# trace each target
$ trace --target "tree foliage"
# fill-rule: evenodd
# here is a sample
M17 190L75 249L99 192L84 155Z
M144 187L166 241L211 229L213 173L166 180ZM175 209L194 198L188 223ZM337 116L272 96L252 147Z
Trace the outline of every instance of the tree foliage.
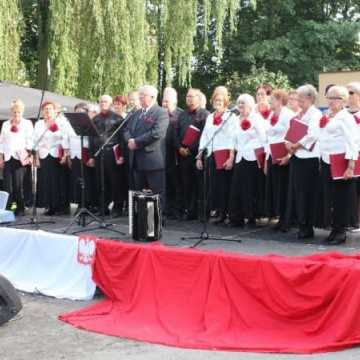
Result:
M20 59L21 39L22 29L21 24L22 24L21 20L22 16L19 2L16 0L10 1L4 0L0 0L0 80L24 81L25 77L25 69L23 64Z

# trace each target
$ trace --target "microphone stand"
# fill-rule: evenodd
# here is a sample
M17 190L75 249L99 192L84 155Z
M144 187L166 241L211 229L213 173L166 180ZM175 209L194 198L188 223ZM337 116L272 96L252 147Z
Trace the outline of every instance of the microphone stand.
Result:
M124 126L127 122L130 117L128 114L123 121L114 131L96 152L94 155L95 158L100 155L100 187L101 197L100 201L101 201L100 207L101 213L100 217L102 221L100 222L99 226L91 229L86 229L90 231L98 229L106 229L118 233L122 235L126 235L126 233L119 231L115 229L108 228L117 224L107 223L105 221L104 205L105 201L105 192L104 169L104 149L110 142L119 132Z
M217 134L220 132L231 117L234 111L229 111L229 114L226 118L221 124L219 128L214 132L212 136L205 145L203 149L199 150L195 160L201 160L203 157L203 185L202 183L203 191L203 227L201 232L199 236L181 237L181 240L199 240L189 247L191 248L195 248L202 243L207 240L215 240L237 242L243 242L239 239L229 238L218 236L213 236L209 235L208 228L208 218L207 213L208 203L208 193L207 184L208 163L207 156L207 149L210 144L212 144ZM210 171L209 176L210 178Z
M37 169L35 165L35 159L33 158L31 162L31 169L32 191L32 215L29 221L25 223L21 223L11 224L16 227L19 226L35 225L38 230L40 224L53 224L56 222L52 220L46 220L38 221L37 214L37 209L36 205L37 199ZM42 90L41 98L38 111L36 122L38 122L40 118L41 110L47 86L50 69L49 60L48 62L48 70L46 73L45 81ZM48 130L46 128L32 148L36 149L42 139ZM33 149L33 155L35 155L35 151Z

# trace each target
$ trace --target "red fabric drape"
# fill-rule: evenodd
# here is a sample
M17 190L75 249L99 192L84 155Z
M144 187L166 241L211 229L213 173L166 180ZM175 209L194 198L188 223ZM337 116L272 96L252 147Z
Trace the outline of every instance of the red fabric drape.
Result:
M159 245L152 246L99 240L97 244L93 278L109 299L82 310L60 316L60 319L80 328L111 335L182 347L263 352L281 352L304 353L335 351L360 343L360 256L349 256L333 253L303 257L255 256L170 248Z

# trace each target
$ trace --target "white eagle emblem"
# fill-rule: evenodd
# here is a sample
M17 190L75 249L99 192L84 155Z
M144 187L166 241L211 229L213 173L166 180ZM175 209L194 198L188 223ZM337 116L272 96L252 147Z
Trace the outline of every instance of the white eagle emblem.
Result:
M80 236L78 240L78 250L77 259L80 264L88 265L93 264L93 263L95 259L96 241L96 237L94 236L84 235L86 236Z

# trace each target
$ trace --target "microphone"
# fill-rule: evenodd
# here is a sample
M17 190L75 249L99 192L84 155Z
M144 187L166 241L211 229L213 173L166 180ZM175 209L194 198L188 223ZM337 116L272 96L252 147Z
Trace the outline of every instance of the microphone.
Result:
M229 109L229 112L234 114L238 116L239 114L240 116L239 109L238 111L237 107L232 107L234 108Z

